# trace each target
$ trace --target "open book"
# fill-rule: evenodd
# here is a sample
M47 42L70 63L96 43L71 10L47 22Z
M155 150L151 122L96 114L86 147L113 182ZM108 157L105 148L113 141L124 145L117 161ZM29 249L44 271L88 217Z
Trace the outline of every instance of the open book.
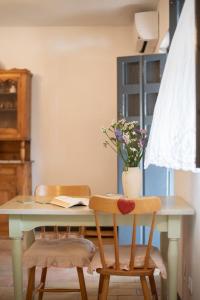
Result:
M65 208L69 208L71 207L80 205L87 206L89 205L89 198L76 197L72 197L63 195L59 195L50 200L49 203L52 204L60 206Z

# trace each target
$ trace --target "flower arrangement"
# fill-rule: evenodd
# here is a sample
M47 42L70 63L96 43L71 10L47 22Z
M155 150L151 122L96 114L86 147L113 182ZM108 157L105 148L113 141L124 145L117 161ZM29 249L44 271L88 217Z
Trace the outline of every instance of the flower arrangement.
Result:
M117 122L113 122L108 128L102 128L103 135L104 133L107 139L103 142L105 147L109 146L111 148L117 153L119 154L123 161L124 165L124 169L126 170L130 167L138 167L141 159L144 153L147 141L147 133L145 129L141 129L137 121L128 122L124 119L122 119Z

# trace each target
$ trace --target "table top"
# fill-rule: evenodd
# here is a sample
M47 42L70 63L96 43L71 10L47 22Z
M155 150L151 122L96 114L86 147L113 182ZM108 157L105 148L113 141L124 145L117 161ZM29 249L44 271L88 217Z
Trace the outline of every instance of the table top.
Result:
M85 206L76 206L69 208L65 208L50 204L46 203L51 199L50 197L32 196L28 195L26 196L17 196L4 204L0 206L0 214L17 215L92 215L93 211L89 207ZM156 214L161 215L194 215L195 213L194 209L182 198L178 196L168 196L166 197L160 197L162 203L161 210Z

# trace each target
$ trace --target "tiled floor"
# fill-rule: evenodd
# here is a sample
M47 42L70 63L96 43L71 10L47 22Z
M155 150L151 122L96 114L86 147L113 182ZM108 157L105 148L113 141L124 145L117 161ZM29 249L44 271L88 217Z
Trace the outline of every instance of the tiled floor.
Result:
M11 258L11 244L9 240L0 240L0 300L14 300L13 291L12 271ZM113 277L111 280L109 290L109 300L142 300L143 298L139 280L137 278L123 277ZM53 269L53 268L49 270L47 280L47 284L52 286L63 287L69 286L72 287L78 286L77 278L76 273L74 269L70 269L66 270L62 269ZM85 271L85 276L86 284L88 295L88 300L92 300L97 299L98 275L96 273L92 275L88 274L86 269ZM79 300L80 298L79 293L49 293L51 294L46 293L43 299L46 300L50 299L55 300L59 300L63 299L68 300ZM24 287L26 287L26 270L24 270L25 277L24 280ZM157 278L158 292L160 295L159 282L159 278ZM36 277L39 278L39 271Z

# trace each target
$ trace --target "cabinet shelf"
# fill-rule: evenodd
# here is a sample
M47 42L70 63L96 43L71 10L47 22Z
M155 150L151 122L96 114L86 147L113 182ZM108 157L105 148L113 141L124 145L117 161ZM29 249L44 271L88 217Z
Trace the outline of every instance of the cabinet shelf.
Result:
M15 164L19 164L32 163L32 161L28 161L16 160L0 160L0 164L12 164L10 165Z
M3 113L8 111L11 112L16 112L17 110L17 108L0 108L0 113Z
M12 96L10 95L15 96L18 94L15 92L0 92L0 96Z

